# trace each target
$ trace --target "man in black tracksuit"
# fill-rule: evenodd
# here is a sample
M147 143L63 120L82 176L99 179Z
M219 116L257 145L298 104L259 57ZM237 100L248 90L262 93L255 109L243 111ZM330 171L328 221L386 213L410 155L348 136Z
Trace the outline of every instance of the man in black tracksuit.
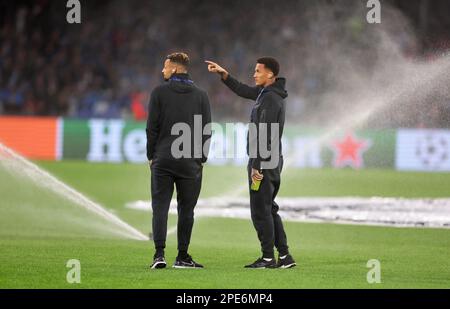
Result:
M185 53L175 53L168 56L164 64L163 74L166 82L153 90L149 105L147 127L147 155L151 170L151 187L153 218L152 222L153 238L156 250L151 268L166 268L164 253L167 231L168 212L175 185L177 190L178 214L177 234L178 238L178 254L173 268L197 268L203 266L195 262L188 253L189 246L194 219L194 211L201 189L203 163L207 160L211 133L203 134L205 126L211 122L211 116L209 100L206 92L195 86L187 73L189 58ZM183 128L190 130L185 143L176 142L182 140L179 133L184 134ZM195 134L200 132L200 138L195 138Z
M251 217L260 242L263 256L251 264L244 266L248 268L290 268L297 265L288 250L287 239L281 219L278 213L279 207L275 201L280 185L280 176L283 165L283 159L281 145L281 140L285 119L285 104L284 99L288 96L285 87L285 79L277 77L279 70L279 64L273 57L264 57L257 60L254 76L256 87L251 87L241 83L229 75L227 71L216 63L207 60L209 72L219 73L225 85L229 87L233 92L242 97L256 101L252 109L250 125L254 124L256 128L256 138L250 132L247 141L247 151L249 155L248 174L249 187L257 181L261 181L258 191L250 189L250 203ZM261 152L260 143L261 135L266 135L265 150L271 150L269 156L264 157ZM278 126L278 136L273 137L271 131L271 125ZM274 245L279 253L278 264L274 256ZM253 158L251 148L257 145L256 154ZM259 125L265 123L267 130ZM256 144L251 142L256 139Z

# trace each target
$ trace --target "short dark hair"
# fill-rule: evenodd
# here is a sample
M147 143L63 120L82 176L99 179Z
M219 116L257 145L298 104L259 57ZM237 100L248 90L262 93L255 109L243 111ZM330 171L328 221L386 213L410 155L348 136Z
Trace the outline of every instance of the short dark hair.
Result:
M271 57L262 57L257 60L257 63L266 65L265 66L265 67L273 72L274 76L277 76L279 73L280 67L278 62L275 58Z
M189 56L185 53L181 52L170 53L166 58L168 59L172 62L188 67L190 62Z

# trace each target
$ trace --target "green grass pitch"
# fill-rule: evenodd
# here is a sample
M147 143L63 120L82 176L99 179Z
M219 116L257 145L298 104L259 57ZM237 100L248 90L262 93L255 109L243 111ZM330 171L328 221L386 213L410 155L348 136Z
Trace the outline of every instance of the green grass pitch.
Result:
M292 254L298 262L298 267L291 269L246 270L243 265L256 259L260 253L255 231L250 220L200 217L195 222L190 251L194 258L207 268L194 270L176 269L150 270L148 266L152 259L153 247L151 242L131 240L115 236L113 226L84 209L26 181L0 171L0 288L247 288L450 288L450 229L399 228L289 222L285 223ZM283 172L281 196L378 196L401 197L449 197L450 174L408 173L380 170L310 170L288 169ZM151 228L151 213L124 208L126 202L149 199L149 172L146 165L121 164L93 164L75 161L58 162L37 162L40 166L114 213L147 235ZM245 169L238 167L217 167L205 166L202 197L220 196L245 185ZM77 258L81 264L81 284L68 284L66 261ZM368 284L366 278L368 270L366 263L371 259L378 259L381 264L381 284ZM176 255L176 235L169 235L166 256L170 267ZM169 227L176 225L176 216L170 216Z

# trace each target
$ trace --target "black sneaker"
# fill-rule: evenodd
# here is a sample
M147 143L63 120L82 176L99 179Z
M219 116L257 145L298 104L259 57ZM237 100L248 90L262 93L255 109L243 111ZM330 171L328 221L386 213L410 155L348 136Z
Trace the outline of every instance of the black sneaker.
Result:
M245 268L263 269L266 268L276 268L277 266L277 265L274 258L273 258L268 261L263 258L260 258L253 263L245 266Z
M186 258L183 258L177 257L175 262L173 266L173 268L203 268L203 265L200 264L195 262L189 254Z
M296 263L293 258L290 254L288 254L282 259L279 257L277 265L278 268L282 268L284 269L291 268L296 266Z
M165 268L167 264L165 260L164 256L155 256L152 265L149 267L152 269L158 269Z

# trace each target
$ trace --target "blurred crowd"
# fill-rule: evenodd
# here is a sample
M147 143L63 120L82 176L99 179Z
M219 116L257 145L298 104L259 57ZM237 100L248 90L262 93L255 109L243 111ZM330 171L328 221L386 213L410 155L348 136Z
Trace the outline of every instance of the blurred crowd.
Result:
M218 76L209 74L203 60L217 61L244 82L251 83L255 62L258 57L268 55L277 57L281 63L281 74L288 79L288 116L292 121L313 125L320 125L324 117L315 117L313 113L330 113L331 109L321 95L333 88L334 80L327 70L337 62L331 53L328 57L325 51L342 46L336 44L343 40L351 43L351 49L339 51L363 54L372 60L363 29L367 26L363 19L350 19L347 9L333 10L333 22L342 21L346 31L334 27L317 2L326 5L334 1L301 1L231 1L227 0L205 1L196 0L178 1L82 1L81 24L67 24L66 19L66 1L37 0L33 1L0 1L0 114L35 115L54 115L78 118L116 118L145 120L150 89L162 82L161 70L165 56L173 51L185 51L191 56L191 78L209 94L215 121L223 120L246 121L252 104L235 97L220 82ZM423 108L430 117L422 115L411 123L395 118L385 126L450 126L450 98L444 96L432 104L433 108ZM413 57L424 52L417 44L401 33L397 33L396 40L403 55ZM439 49L446 50L450 47L446 34L438 40ZM324 23L305 22L322 19Z

